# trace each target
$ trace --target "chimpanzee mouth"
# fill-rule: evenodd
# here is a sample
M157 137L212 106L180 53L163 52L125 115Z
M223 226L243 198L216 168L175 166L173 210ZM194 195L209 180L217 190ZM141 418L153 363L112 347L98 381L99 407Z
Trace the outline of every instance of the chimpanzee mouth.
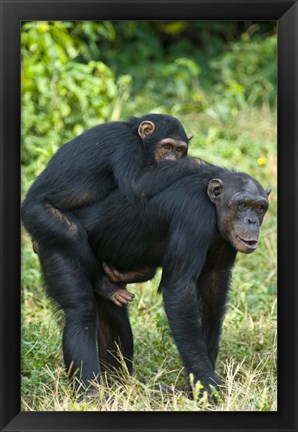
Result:
M245 239L238 237L238 240L240 240L240 242L244 244L244 245L250 249L255 250L257 248L258 242L257 240L253 239Z

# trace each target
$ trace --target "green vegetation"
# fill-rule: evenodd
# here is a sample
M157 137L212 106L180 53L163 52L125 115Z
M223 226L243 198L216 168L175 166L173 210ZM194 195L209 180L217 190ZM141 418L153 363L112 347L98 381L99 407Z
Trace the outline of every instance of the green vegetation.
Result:
M188 400L183 392L185 381L180 360L170 333L160 297L157 293L159 277L149 283L134 285L129 288L136 296L130 311L135 340L135 370L133 378L125 377L124 385L102 385L97 401L76 399L64 371L61 346L61 333L57 326L57 317L44 293L38 260L32 251L30 238L23 231L22 266L22 410L33 410L133 410L182 411L217 410L240 411L247 410L268 411L277 410L276 381L276 188L277 166L276 135L276 28L273 22L144 22L65 22L25 22L22 28L22 176L23 194L60 145L86 129L99 123L152 112L168 113L179 117L188 132L196 135L191 142L190 154L220 165L247 172L258 179L264 186L274 188L270 198L270 208L265 218L258 250L250 256L239 255L233 272L233 280L217 366L223 381L222 401L216 408L206 401ZM173 393L164 395L155 388L160 381L173 387Z

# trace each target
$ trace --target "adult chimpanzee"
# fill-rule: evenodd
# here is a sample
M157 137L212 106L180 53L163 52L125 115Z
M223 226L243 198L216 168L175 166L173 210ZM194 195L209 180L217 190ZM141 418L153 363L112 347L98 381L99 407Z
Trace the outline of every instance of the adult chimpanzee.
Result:
M167 160L174 160L187 154L188 142L192 136L186 134L180 122L175 118L167 115L155 114L151 114L138 118L133 118L127 122L113 122L96 126L62 146L53 157L45 169L35 181L29 190L22 206L22 219L25 227L39 247L43 245L48 248L62 252L67 256L79 258L87 272L95 271L94 278L97 277L95 258L90 248L85 230L71 211L76 208L101 201L117 186L131 202L137 197L144 196L143 189L142 175L149 166ZM166 179L164 179L164 187L166 187Z
M123 272L133 272L137 269L151 268L153 273L146 278L152 277L155 267L162 266L163 271L160 286L171 330L188 374L192 373L206 388L217 383L216 375L214 371L231 272L237 251L249 254L257 248L260 227L268 207L269 190L265 191L258 182L246 174L233 172L208 164L202 165L194 172L192 161L184 158L173 165L183 165L186 172L189 165L189 174L171 185L152 198L143 208L133 206L120 191L113 192L102 202L75 211L75 216L87 231L92 248L99 262L105 261ZM67 369L74 373L78 370L80 379L87 385L93 379L99 380L100 369L98 355L104 365L119 367L117 347L120 349L130 371L132 370L133 340L126 305L120 308L95 293L92 284L81 266L62 252L50 250L42 245L39 255L49 295L55 300L65 313L65 324L63 340L64 359ZM172 172L172 167L166 162L152 169L152 175L160 178Z

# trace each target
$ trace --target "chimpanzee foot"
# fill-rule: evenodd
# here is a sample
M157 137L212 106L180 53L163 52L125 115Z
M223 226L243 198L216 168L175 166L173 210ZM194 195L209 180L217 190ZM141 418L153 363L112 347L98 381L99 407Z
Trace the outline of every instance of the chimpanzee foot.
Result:
M120 307L128 303L133 301L134 295L126 290L126 285L124 284L116 283L112 282L108 277L104 277L101 284L96 287L95 290L99 295L110 300L116 305Z
M129 302L132 302L134 298L134 295L126 290L127 289L118 289L110 296L110 300L120 307Z

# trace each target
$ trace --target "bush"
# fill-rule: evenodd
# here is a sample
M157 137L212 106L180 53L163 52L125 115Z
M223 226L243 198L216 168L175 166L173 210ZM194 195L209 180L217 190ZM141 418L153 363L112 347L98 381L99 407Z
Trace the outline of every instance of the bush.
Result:
M41 170L60 145L95 124L120 118L122 104L129 96L131 80L131 76L120 76L116 78L113 72L107 65L100 61L95 61L90 58L86 59L80 57L84 49L85 43L81 37L72 35L72 30L76 24L65 22L28 22L23 25L22 32L22 163L26 166L34 163L28 173L30 177Z

